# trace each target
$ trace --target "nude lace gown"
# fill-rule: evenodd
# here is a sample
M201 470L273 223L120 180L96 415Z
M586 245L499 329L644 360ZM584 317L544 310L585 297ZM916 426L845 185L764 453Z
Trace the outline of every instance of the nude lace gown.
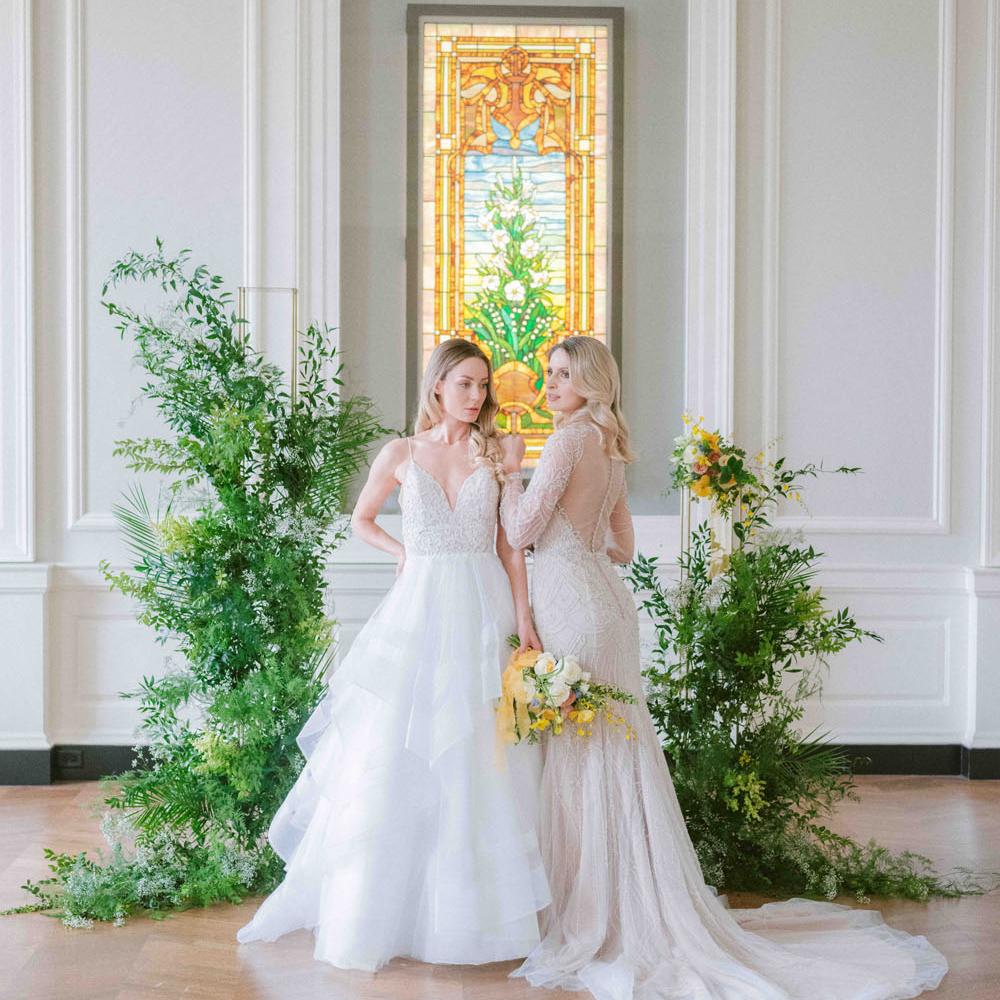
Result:
M622 559L630 559L633 540L622 462L604 454L599 431L590 421L566 425L551 435L526 492L517 473L509 476L501 499L501 520L514 547L534 545L532 601L538 635L547 651L575 655L594 677L633 691L640 703L623 709L636 734L632 741L600 722L586 741L569 733L546 742L539 806L539 840L553 900L542 916L542 940L515 973L537 986L590 991L599 1000L884 1000L912 997L937 986L948 963L926 940L887 927L877 912L799 898L745 910L729 909L705 883L679 807L659 740L643 697L640 672L638 618L634 600L608 556L608 546Z

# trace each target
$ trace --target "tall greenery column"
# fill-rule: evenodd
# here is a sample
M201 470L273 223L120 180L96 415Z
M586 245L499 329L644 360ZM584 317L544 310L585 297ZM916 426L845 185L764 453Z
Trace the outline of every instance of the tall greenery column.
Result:
M130 253L115 264L101 298L148 375L142 394L156 405L171 433L168 437L119 440L116 451L133 470L165 476L161 499L153 506L136 485L114 510L136 561L131 572L113 573L102 563L109 584L140 604L139 620L181 650L183 666L144 680L130 698L137 698L145 747L138 747L133 769L106 784L104 831L113 849L104 862L49 853L55 878L26 887L40 898L34 908L61 907L67 922L122 918L135 908L170 909L268 890L280 878L282 865L265 841L268 824L304 764L295 738L324 691L324 673L332 648L334 622L323 613L324 563L346 532L348 486L364 465L369 447L384 432L368 399L343 393L339 366L329 329L311 325L300 338L297 399L291 400L282 370L263 359L233 311L221 277L203 267L187 268L188 252L170 258L158 240L152 254ZM125 282L149 282L168 302L156 319L108 298Z

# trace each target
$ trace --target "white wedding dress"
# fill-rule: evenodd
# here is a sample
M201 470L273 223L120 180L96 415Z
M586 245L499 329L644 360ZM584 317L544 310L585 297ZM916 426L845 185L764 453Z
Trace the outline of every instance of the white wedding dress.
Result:
M541 916L542 942L512 975L525 977L534 986L590 991L598 1000L886 1000L912 997L937 986L948 964L926 940L887 927L877 912L802 899L771 903L756 909L729 909L703 879L641 686L638 621L634 600L606 554L608 540L629 555L633 538L622 462L608 458L593 423L571 423L549 437L527 492L516 474L509 475L501 503L501 520L514 547L534 545L532 604L537 633L546 651L575 655L594 677L633 691L640 703L622 708L636 734L632 740L599 724L587 740L568 733L545 743L538 836L554 902Z
M269 827L268 840L286 863L286 877L238 934L238 941L269 940L303 927L315 933L315 957L339 967L373 971L397 955L434 963L481 963L525 957L539 941L537 911L550 901L536 837L534 809L540 765L537 747L508 748L506 773L494 767L494 708L509 653L504 638L516 629L510 582L495 552L499 484L488 467L479 466L463 484L453 511L438 480L411 459L404 480L401 502L406 561L402 573L361 631L297 739L308 762Z

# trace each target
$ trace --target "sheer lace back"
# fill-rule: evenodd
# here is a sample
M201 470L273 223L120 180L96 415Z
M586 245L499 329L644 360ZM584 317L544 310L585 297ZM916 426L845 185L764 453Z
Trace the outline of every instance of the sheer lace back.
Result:
M631 549L631 518L617 518L616 513L627 512L624 462L606 455L600 431L592 422L570 423L554 432L545 447L529 491L522 495L511 478L513 489L505 491L502 509L503 522L512 546L523 547L544 540L542 547L548 549L554 546L600 555L625 543Z

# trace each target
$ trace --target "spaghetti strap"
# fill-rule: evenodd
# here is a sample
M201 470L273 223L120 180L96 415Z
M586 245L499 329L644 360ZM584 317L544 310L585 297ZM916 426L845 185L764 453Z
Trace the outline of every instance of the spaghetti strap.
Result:
M410 460L412 461L412 453L411 438L407 437L406 439L408 447L408 451Z

